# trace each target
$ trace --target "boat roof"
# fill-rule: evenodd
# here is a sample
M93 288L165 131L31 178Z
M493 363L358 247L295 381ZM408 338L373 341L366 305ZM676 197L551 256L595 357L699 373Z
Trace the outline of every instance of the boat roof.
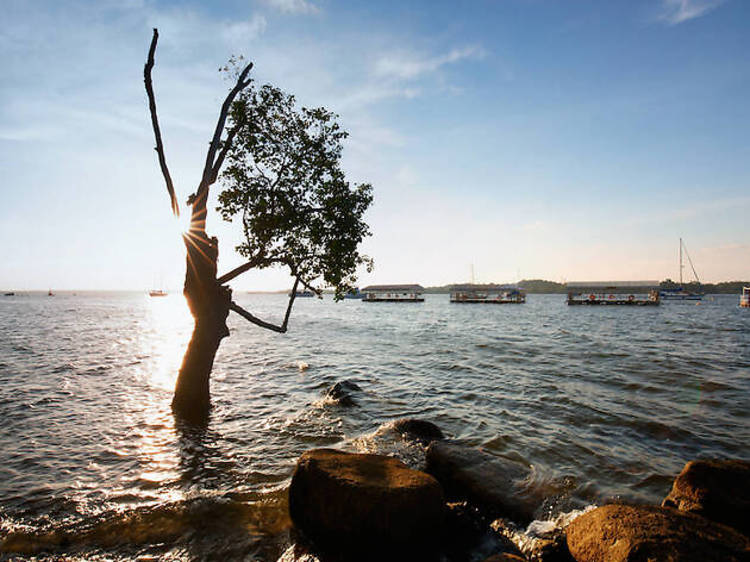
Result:
M651 280L642 280L638 281L584 281L568 282L565 286L569 289L583 290L592 289L602 289L613 290L618 288L633 290L638 289L653 290L659 288L659 281Z
M422 292L424 289L420 284L393 284L391 285L372 285L362 288L360 292L392 292L403 291Z
M520 291L523 289L517 285L509 284L500 285L490 284L485 285L477 284L457 284L449 286L452 292L465 291L486 291L513 290Z

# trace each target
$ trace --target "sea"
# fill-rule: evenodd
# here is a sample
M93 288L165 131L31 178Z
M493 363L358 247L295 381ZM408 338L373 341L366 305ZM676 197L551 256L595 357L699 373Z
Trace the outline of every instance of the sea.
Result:
M498 457L516 459L529 467L535 492L545 498L535 515L540 522L559 520L560 515L613 500L659 504L686 461L697 458L750 458L750 309L738 308L739 295L709 295L700 302L665 302L656 307L568 307L564 295L529 295L525 305L451 305L447 295L427 295L424 303L367 303L356 300L297 299L286 335L264 330L233 314L229 318L231 336L224 340L217 355L211 381L213 408L208 425L197 427L176 422L170 408L172 390L193 323L181 293L154 299L143 293L59 293L51 297L44 292L0 297L0 558L6 560L294 560L286 493L297 458L308 449L320 447L395 455L417 469L424 462L424 450L392 430L392 421L407 417L432 421L449 437ZM262 319L281 321L287 296L235 293L236 302ZM343 380L355 384L348 406L327 396L328 388Z

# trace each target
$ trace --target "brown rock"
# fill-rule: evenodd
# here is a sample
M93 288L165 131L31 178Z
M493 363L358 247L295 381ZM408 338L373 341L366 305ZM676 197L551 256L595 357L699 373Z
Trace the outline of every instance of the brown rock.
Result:
M571 554L577 562L660 561L703 562L711 561L736 562L750 560L750 540L733 529L694 514L657 506L606 505L585 513L573 521L567 528L567 543Z
M746 535L750 536L750 462L737 460L699 460L688 462L675 480L671 491L661 505L698 514L710 519L733 527Z
M505 553L493 555L485 559L484 562L526 562L526 559L522 557L515 554Z
M299 458L289 491L290 515L296 526L325 551L340 553L352 553L358 559L376 558L390 553L401 558L411 552L419 552L424 559L438 547L444 513L443 493L439 483L428 474L413 470L394 458L368 454L352 454L330 449L319 449L306 452Z
M530 473L528 467L518 462L493 456L471 447L448 441L433 441L426 451L426 471L436 477L443 486L449 498L465 499L481 508L491 517L508 517L522 523L527 523L532 520L534 511L540 502L539 498L532 497L524 484Z

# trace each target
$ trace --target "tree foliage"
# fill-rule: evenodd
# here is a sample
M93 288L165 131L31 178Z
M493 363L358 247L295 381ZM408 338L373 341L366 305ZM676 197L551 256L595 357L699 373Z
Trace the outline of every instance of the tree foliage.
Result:
M225 220L241 219L246 239L236 249L258 269L276 265L287 266L292 274L309 285L313 280L322 279L324 287L333 287L337 300L354 288L358 266L372 267L371 259L359 253L359 245L370 232L362 217L372 201L372 187L368 184L349 184L341 167L342 142L348 135L337 122L337 115L323 108L297 108L294 97L271 85L256 87L253 83L233 103L229 116L234 139L226 159L228 164L222 174L223 191L219 196L219 211Z

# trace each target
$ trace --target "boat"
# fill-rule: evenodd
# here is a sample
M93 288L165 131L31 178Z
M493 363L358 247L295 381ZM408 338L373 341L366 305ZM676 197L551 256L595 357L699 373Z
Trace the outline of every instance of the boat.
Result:
M682 238L679 238L679 286L670 288L662 289L660 293L661 298L665 300L698 301L702 300L704 293L695 291L686 290L683 286L683 251L687 258L694 275L696 283L700 286L700 281L697 274Z
M304 291L296 291L295 298L310 298L316 296L314 295L316 294L311 291L307 290L302 290ZM291 296L291 292L287 294L289 295L287 296Z
M344 299L354 299L358 300L364 298L364 294L357 288L352 291L347 293L344 295Z
M659 305L660 301L659 285L658 281L596 281L592 282L569 282L566 286L568 292L567 305L599 305L632 306L652 306Z
M8 292L4 293L4 296L15 296L15 293L13 292Z
M394 285L373 285L366 287L361 290L364 295L361 302L397 302L420 303L425 301L423 295L424 289L421 285L415 284L396 284Z
M150 290L149 292L149 296L152 297L165 297L169 295L166 291L159 289L155 289L157 290Z
M750 287L743 287L742 293L740 299L740 307L745 308L750 308Z
M48 290L48 295L46 295L50 297L55 296L51 289Z
M521 304L525 303L526 297L525 292L519 287L515 285L486 285L467 284L463 285L453 285L450 289L450 303L491 304Z

